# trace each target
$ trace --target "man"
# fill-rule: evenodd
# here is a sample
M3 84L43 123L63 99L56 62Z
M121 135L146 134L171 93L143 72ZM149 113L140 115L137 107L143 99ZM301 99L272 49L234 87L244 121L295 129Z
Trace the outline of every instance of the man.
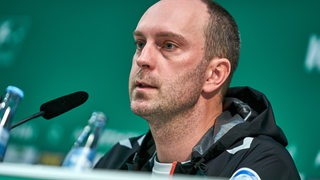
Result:
M138 171L150 171L154 174L194 174L207 176L236 177L250 177L258 179L299 179L298 172L290 155L285 148L287 141L282 131L275 123L271 107L265 96L257 91L247 87L239 88L228 88L233 74L238 64L240 41L237 26L230 14L219 5L210 1L202 0L161 0L149 8L141 18L134 32L136 50L133 59L129 83L129 89L131 108L134 113L146 119L151 131L142 136L119 142L96 164L95 168L116 169Z

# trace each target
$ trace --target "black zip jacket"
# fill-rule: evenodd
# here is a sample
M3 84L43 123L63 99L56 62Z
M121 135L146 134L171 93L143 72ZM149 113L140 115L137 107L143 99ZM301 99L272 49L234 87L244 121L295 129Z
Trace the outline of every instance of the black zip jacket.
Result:
M178 162L175 169L174 174L184 174L208 176L225 177L229 178L238 173L234 173L239 169L248 168L253 171L248 172L253 176L251 172L255 173L263 180L275 180L286 179L291 180L300 179L298 172L292 158L286 149L287 140L282 130L276 125L271 105L265 96L261 93L249 87L237 87L229 89L224 101L224 111L218 118L213 126L193 149L190 162L183 164ZM121 141L118 143L106 154L98 161L94 168L99 169L116 169L134 171L152 171L154 155L155 155L155 145L150 131L144 135ZM249 174L246 170L244 174Z

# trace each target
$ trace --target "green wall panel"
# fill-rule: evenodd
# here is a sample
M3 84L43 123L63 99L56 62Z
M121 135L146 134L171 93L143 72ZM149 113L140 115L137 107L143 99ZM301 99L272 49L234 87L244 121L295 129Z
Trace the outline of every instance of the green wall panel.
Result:
M101 154L106 151L118 140L126 137L143 133L147 130L146 122L132 113L129 108L128 87L128 78L134 47L132 33L140 17L150 4L157 1L102 1L68 0L48 1L32 0L28 1L8 0L0 0L0 89L4 91L7 85L16 85L25 91L25 97L18 108L15 121L37 112L41 104L57 97L81 90L89 93L89 100L79 107L49 121L39 118L22 125L11 132L11 140L7 155L7 161L50 164L58 165L71 146L75 138L86 123L93 110L103 111L109 118L104 135L100 142L99 150ZM228 9L237 21L241 32L242 46L240 64L232 82L233 86L251 86L265 93L271 101L277 121L288 137L289 143L288 149L291 153L303 177L320 177L319 113L320 91L320 35L319 10L320 2L308 0L304 1L261 1L249 0L233 1L219 0L218 2ZM11 39L1 39L4 27L12 29Z

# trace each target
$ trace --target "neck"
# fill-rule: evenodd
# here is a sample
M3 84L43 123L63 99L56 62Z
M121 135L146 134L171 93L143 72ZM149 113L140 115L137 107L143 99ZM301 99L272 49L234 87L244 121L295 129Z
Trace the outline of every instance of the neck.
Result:
M205 108L201 111L194 109L179 115L166 120L160 119L153 120L149 122L150 129L156 144L157 156L160 162L164 163L168 163L176 161L181 162L190 160L193 147L197 144L206 132L213 126L218 115L220 115L222 110L218 108L216 108L220 106L215 106L215 107ZM211 111L215 109L219 109L214 112ZM164 123L156 123L158 122L166 122Z

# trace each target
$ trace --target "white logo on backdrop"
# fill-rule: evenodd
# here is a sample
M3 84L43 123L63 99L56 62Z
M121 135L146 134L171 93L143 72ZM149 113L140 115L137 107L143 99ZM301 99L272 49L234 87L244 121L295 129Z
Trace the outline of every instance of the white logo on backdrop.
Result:
M13 62L18 53L24 39L31 23L31 19L28 17L23 16L1 17L0 15L0 66L7 67L13 65Z
M315 162L314 163L315 167L318 167L316 168L320 167L320 149L315 159Z
M305 62L306 70L310 72L311 71L315 69L319 72L320 72L320 37L316 37L318 36L314 34L312 35L311 35L309 39L309 43L307 51L306 61Z

